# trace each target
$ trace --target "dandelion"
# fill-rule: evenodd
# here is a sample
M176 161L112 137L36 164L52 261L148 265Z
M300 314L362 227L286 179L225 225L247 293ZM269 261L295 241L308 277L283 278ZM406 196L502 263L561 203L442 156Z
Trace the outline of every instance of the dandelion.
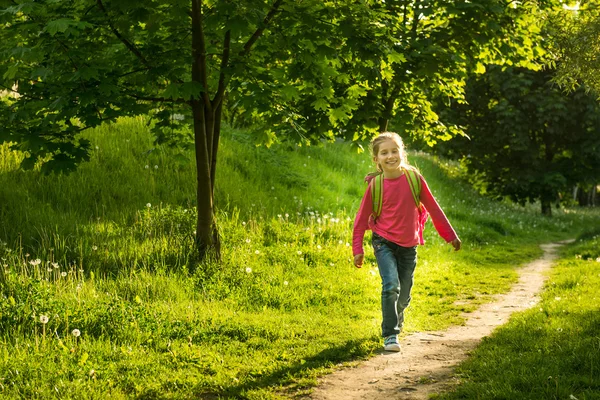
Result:
M150 168L149 165L144 165L146 166L143 168L148 169Z
M98 150L99 150L99 146L95 146L95 149Z
M298 250L297 253L298 255L302 255L302 251Z
M49 272L52 272L54 270L51 268L47 268L48 273Z
M54 263L54 262L50 264L56 269L58 269L60 267L58 263Z
M260 254L260 251L259 250L255 250L255 254L258 254L256 255Z
M332 262L329 263L329 265L332 267L336 265Z
M252 269L250 267L246 267L245 272L248 274L252 273Z
M289 215L287 212L285 215L285 218L288 218L289 216Z
M347 241L345 245L346 247L350 247L350 245Z
M78 329L73 329L73 331L71 332L74 337L78 338L81 334L80 330Z
M92 250L95 251L97 251L98 247L94 245L93 247L92 245Z
M39 317L41 323L43 324L47 324L49 320L48 316L44 315L40 315L40 319Z
M154 165L154 169L158 169L159 168L158 165Z
M61 274L62 277L66 277L67 276L67 272L64 272L64 270Z
M243 220L242 225L245 226L246 224L245 220L244 222Z
M271 190L274 190L275 189L273 185L271 188Z
M247 243L250 243L251 241L252 240L248 238L244 241Z
M288 285L288 281L284 281L283 283L285 287L286 286Z
M152 204L151 206L151 203L147 203L146 206L147 208L151 208Z
M342 245L343 243L342 239L341 241L340 239L338 242L339 245Z
M321 250L320 249L322 248L321 245L317 245L317 249Z
M32 266L36 266L40 264L41 262L41 260L40 259L37 259L33 260L29 261L29 262Z

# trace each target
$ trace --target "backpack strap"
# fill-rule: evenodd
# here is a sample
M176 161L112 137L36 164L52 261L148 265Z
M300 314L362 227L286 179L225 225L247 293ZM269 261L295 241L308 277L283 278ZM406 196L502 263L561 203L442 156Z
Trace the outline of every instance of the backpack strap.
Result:
M420 201L420 195L422 187L422 184L419 173L413 170L403 169L408 181L414 201L417 208L422 212L422 205Z
M373 215L375 220L381 213L383 200L383 174L379 174L374 177L371 181L371 194L373 206Z

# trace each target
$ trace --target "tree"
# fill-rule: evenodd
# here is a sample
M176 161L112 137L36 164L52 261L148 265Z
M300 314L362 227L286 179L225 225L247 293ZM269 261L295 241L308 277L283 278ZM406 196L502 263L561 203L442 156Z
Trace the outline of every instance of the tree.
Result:
M566 5L560 9L550 13L548 17L551 42L553 46L552 52L554 57L549 64L557 70L555 81L565 88L573 89L583 83L586 87L600 94L600 3L596 0L587 0Z
M76 136L83 130L126 115L151 115L158 140L179 142L187 140L185 126L191 125L197 165L197 244L201 258L212 252L218 258L220 242L215 220L213 198L222 114L231 109L252 126L261 126L261 141L269 144L290 133L306 142L342 136L356 140L385 128L392 117L406 129L414 123L423 134L433 128L436 136L455 132L445 127L431 107L431 97L437 93L460 98L462 81L468 68L481 68L483 60L504 60L503 52L517 49L525 60L536 50L521 38L521 46L511 46L530 26L527 6L512 7L506 0L450 1L421 0L383 1L195 0L77 0L72 2L0 0L1 86L15 95L0 104L0 141L10 141L29 154L21 166L28 169L41 162L43 171L71 170L88 158L89 143ZM178 113L187 117L182 121L173 117Z
M270 31L275 27L290 40L303 40L308 45L320 45L304 37L297 27L309 27L313 35L325 35L338 8L351 13L362 7L316 1L292 2L281 0L190 1L126 0L84 0L69 2L44 1L26 2L2 0L0 41L3 55L0 65L1 86L14 95L0 107L1 141L15 142L18 148L29 153L21 167L30 168L40 162L44 171L58 170L69 171L88 158L89 143L76 137L80 131L123 116L149 114L154 119L154 130L160 140L171 140L174 132L181 141L182 125L191 124L197 164L197 244L201 258L211 252L218 257L220 242L214 219L213 193L223 107L233 78L252 86L257 77L272 89L267 92L254 91L248 111L260 116L260 108L268 108L278 89L285 88L286 77L281 74L282 66L291 56L282 37ZM327 66L324 57L327 49L321 48L314 58L315 64ZM191 123L172 118L177 112L191 117Z
M451 145L454 154L459 154L473 181L477 183L484 192L499 198L506 196L519 203L540 201L542 214L551 215L551 205L559 200L560 193L570 193L571 188L578 184L595 182L600 174L600 104L582 88L567 94L553 83L554 70L533 71L525 68L509 68L489 67L488 72L469 81L466 97L468 105L455 104L449 113L457 124L464 125L470 139L460 138Z
M418 0L375 2L364 14L344 15L335 21L332 30L343 30L341 45L332 52L332 67L322 83L315 79L290 81L290 91L306 94L286 104L289 115L297 122L293 127L300 136L330 138L341 135L351 140L364 139L377 132L387 130L391 122L399 133L423 136L431 145L441 138L446 139L462 132L460 127L445 123L435 111L433 102L440 97L462 99L465 79L473 71L483 72L487 63L531 65L532 60L538 57L544 50L527 36L540 30L535 20L538 4L530 1L517 6L515 2L499 1L444 1ZM290 65L291 70L311 69L311 62L299 56ZM302 43L291 45L300 54L307 54ZM548 7L547 2L538 6Z

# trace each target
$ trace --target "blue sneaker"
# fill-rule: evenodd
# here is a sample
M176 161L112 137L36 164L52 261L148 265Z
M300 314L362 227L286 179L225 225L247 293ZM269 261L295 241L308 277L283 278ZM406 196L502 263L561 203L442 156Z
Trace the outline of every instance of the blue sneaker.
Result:
M399 352L401 349L400 345L398 341L397 335L393 335L386 337L384 340L384 350L386 351Z

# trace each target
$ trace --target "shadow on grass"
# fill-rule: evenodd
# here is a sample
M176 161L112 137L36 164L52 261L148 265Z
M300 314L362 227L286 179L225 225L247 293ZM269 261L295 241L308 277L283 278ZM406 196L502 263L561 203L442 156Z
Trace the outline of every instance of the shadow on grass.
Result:
M365 340L355 340L349 341L342 345L325 349L311 357L303 359L278 369L268 374L262 375L238 385L229 387L217 392L197 392L197 398L208 400L224 398L233 399L242 399L247 398L250 392L268 388L270 392L278 391L287 397L297 396L299 392L312 386L309 382L302 382L302 378L312 378L316 377L329 368L333 367L337 363L363 359L372 354L371 342L379 339L374 338Z

